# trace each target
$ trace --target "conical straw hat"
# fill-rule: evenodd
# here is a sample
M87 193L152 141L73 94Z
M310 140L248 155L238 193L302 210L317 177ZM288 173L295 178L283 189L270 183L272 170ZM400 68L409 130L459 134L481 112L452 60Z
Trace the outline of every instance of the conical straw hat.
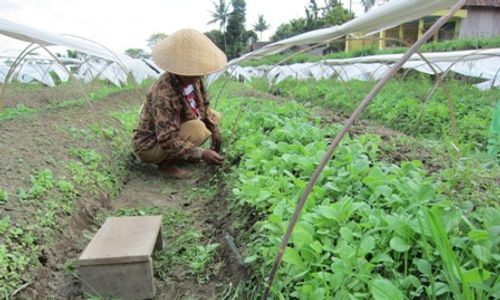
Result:
M158 66L167 71L178 75L189 76L201 76L215 72L225 67L227 60L226 56L210 39L201 32L191 29L181 29L160 42L152 49L152 56L153 60Z

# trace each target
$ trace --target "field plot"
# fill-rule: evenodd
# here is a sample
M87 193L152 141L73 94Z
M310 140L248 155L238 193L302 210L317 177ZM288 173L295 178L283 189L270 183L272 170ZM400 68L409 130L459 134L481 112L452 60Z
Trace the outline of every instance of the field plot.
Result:
M33 97L34 106L13 104L1 114L0 234L0 291L3 298L83 298L75 259L108 215L163 215L165 249L154 256L157 299L255 299L259 297L298 197L325 150L329 139L337 133L355 104L337 82L330 80L315 82L286 80L272 88L257 80L251 84L229 81L219 102L216 97L224 84L222 79L211 85L212 105L223 114L222 129L226 162L222 168L185 165L194 174L186 180L171 180L160 177L154 167L137 164L130 155L130 140L147 83L139 89L96 86L90 99L79 99L77 93L55 103L43 103L44 88L23 92L24 86L16 87L16 97ZM455 81L445 83L455 101L456 127L452 130L447 97L441 89L430 99L418 132L417 127L423 91L431 85L428 78L411 78L388 86L342 144L323 173L304 210L290 242L272 291L273 299L451 299L455 297L483 299L500 297L500 282L498 277L500 233L500 170L495 152L488 153L488 130L498 97L498 90L481 92ZM349 82L353 99L359 100L373 83ZM236 249L227 241L235 241Z
M477 153L465 156L451 152L447 148L447 133L437 128L448 124L427 121L431 130L423 136L433 136L434 140L406 131L405 125L418 115L405 113L396 103L413 103L400 100L405 87L412 85L421 87L425 82L393 83L377 100L371 108L380 115L367 114L375 123L366 121L356 128L353 135L345 140L324 172L309 199L283 258L284 263L272 290L276 298L317 299L397 299L467 297L498 297L498 270L499 170L496 156L477 157ZM244 111L248 111L235 133L242 138L230 146L228 155L237 159L238 165L233 173L233 196L242 211L252 210L256 219L245 258L256 268L259 281L267 276L298 197L327 146L326 140L339 130L339 124L325 123L322 117L341 121L343 113L355 105L348 100L345 92L335 90L335 82L308 82L290 81L279 85L282 95L293 96L307 103L308 107L284 100L281 104L243 99ZM495 107L496 96L488 93L476 94L473 100L483 104L466 110L468 114L485 112L490 120ZM468 146L485 149L480 136L468 137ZM399 115L401 119L388 122L380 116ZM388 125L394 129L383 128L376 123ZM477 132L488 132L486 126ZM334 109L325 114L325 107ZM444 99L435 98L437 105ZM354 84L353 92L360 92Z

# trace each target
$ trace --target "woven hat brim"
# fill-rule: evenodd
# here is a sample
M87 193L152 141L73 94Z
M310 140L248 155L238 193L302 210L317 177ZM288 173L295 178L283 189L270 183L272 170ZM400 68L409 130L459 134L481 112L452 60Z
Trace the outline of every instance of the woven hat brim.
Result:
M209 38L202 33L192 29L184 29L176 32L159 43L152 49L152 57L154 62L162 69L171 73L184 76L202 76L219 71L225 67L227 63L227 57Z

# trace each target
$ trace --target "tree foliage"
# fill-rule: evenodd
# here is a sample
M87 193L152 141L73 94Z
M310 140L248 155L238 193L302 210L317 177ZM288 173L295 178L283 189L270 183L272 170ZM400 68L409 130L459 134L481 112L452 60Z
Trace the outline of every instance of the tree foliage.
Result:
M232 5L233 9L229 16L228 21L226 32L227 46L226 53L229 58L237 57L243 53L252 37L256 37L256 34L252 31L248 31L245 29L246 17L246 5L245 0L232 0Z
M147 43L148 47L152 48L162 40L169 36L163 33L152 33L148 39L147 38Z
M309 4L305 8L305 17L293 19L287 23L280 24L272 37L272 41L276 41L290 37L299 34L313 30L341 24L345 23L353 18L353 14L343 7L341 0L325 0L322 7L316 3L316 0L310 0Z
M75 50L66 49L68 50L66 50L67 52L67 57L70 58L75 58L75 59L79 57L79 52Z
M148 55L143 49L139 48L130 48L125 50L125 54L133 58L144 58L148 56Z
M225 46L225 38L223 33L219 30L212 30L208 32L205 32L205 34L214 44L225 52L224 50Z

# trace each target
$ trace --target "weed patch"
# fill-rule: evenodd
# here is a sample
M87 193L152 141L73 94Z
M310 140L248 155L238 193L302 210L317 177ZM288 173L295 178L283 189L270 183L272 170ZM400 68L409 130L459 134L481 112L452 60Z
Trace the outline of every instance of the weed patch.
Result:
M114 214L117 216L130 216L161 215L163 222L162 230L164 243L166 246L163 250L155 252L154 257L154 267L155 277L164 280L168 280L173 274L176 278L189 277L194 277L198 283L203 283L209 280L213 267L212 263L215 252L220 246L216 243L205 243L203 233L198 230L194 227L194 222L190 213L184 210L177 208L121 208Z

